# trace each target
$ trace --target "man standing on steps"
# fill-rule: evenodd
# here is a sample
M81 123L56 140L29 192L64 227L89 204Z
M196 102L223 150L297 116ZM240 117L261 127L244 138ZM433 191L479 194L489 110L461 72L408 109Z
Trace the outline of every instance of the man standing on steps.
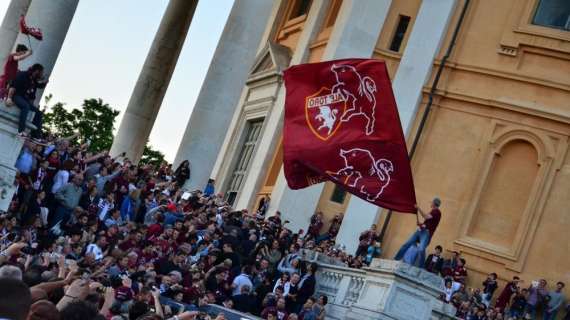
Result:
M420 268L424 268L425 256L425 251L433 236L441 218L441 213L439 209L442 201L436 197L431 201L431 211L427 213L417 206L418 212L423 218L423 222L420 223L419 216L417 216L418 222L418 228L406 242L402 246L397 253L394 259L397 260L401 260L409 247L413 245L419 240L418 256L416 260Z

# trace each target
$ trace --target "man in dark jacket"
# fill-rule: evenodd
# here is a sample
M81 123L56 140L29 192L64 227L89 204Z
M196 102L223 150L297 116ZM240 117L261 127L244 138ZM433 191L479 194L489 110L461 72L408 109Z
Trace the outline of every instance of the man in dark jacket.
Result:
M240 294L233 296L232 299L234 302L235 309L242 312L247 313L252 313L256 305L256 300L255 296L251 292L251 287L247 285L241 286Z
M305 303L309 297L313 296L315 292L316 280L315 274L317 270L318 265L313 262L308 265L306 274L302 277L299 284L298 301L301 305Z
M31 111L35 112L33 123L39 130L41 127L41 112L33 103L36 97L36 90L39 88L44 88L48 82L43 80L43 75L44 67L40 64L34 64L26 71L18 72L16 77L9 86L8 95L5 103L9 106L15 104L20 110L19 125L18 132L23 135L25 129L27 116L30 110Z
M443 259L442 254L443 248L439 245L435 247L435 252L429 255L428 256L425 262L425 267L426 271L439 275L442 269L444 261L444 257Z

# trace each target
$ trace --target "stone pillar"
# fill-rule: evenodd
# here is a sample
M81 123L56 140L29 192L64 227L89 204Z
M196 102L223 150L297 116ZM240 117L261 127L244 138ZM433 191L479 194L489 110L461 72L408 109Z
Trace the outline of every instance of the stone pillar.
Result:
M14 182L17 171L14 166L23 144L23 140L17 137L18 129L19 109L16 107L6 107L3 101L0 101L0 150L2 150L0 153L0 212L7 211L8 207L16 189L14 186Z
M44 35L43 41L32 40L33 56L20 64L20 69L25 69L34 63L40 63L45 67L47 76L52 71L76 9L79 0L35 0L28 7L25 21L31 26L41 28ZM3 150L0 154L0 210L7 210L11 199L15 191L14 185L14 179L16 172L14 165L21 149L23 141L17 137L17 132L19 113L19 109L14 107L6 108L4 104L0 102L0 150ZM5 17L2 27L1 49L4 49L4 43L11 43L9 48L12 49L15 43L28 43L27 36L19 34L16 42L13 41L14 37L13 33L4 33L4 22L8 24L16 23L19 18L19 13L16 18L10 15L9 19L16 19L16 22L8 22ZM10 5L8 15L15 8L24 9L30 1L24 0L14 0ZM38 100L41 95L38 91Z
M405 50L392 85L401 120L403 130L407 137L421 100L423 87L430 76L434 59L439 50L447 32L448 23L454 11L456 0L423 0ZM354 253L358 245L358 237L360 233L378 221L379 208L353 195L350 200L345 216L337 237L337 242L346 246L346 250L350 253Z
M26 15L26 23L30 26L41 28L44 37L42 41L31 39L33 55L21 63L19 67L22 71L35 63L39 63L43 65L45 69L44 73L48 78L54 67L71 23L78 4L79 0L52 0L48 1L42 0L34 0L30 5ZM16 43L22 43L28 45L27 35L19 34ZM40 100L43 90L38 90L36 103Z
M209 178L224 140L226 131L229 126L246 80L254 60L261 39L266 28L267 21L274 6L272 1L260 0L236 0L227 21L215 52L180 145L174 163L175 167L184 160L190 160L192 174L185 187L191 189L203 188Z
M1 25L0 26L0 64L3 65L15 44L19 31L19 20L21 15L25 15L30 5L31 0L12 0L9 5Z
M183 45L198 2L198 0L170 0L162 19L132 94L110 151L111 155L116 156L125 151L128 158L136 162L140 159L156 118Z
M346 58L370 58L373 53L375 46L391 4L391 0L344 0L323 55L321 61ZM323 189L324 183L319 184L300 190L291 190L287 185L283 170L281 168L271 199L270 212L281 211L285 219L291 222L289 226L294 232L301 228L306 231L309 224L310 217L314 212Z

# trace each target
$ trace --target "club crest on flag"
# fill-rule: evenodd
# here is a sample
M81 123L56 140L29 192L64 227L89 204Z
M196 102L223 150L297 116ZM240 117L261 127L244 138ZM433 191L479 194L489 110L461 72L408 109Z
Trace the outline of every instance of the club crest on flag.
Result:
M331 89L323 87L319 91L312 95L308 96L305 100L305 111L307 123L312 132L320 139L325 141L332 137L339 128L341 123L340 118L346 110L346 102L340 93L332 93Z

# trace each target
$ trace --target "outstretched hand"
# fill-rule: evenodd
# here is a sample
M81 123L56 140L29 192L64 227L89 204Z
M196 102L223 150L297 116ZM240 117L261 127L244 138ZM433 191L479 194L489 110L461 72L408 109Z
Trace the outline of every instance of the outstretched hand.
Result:
M114 301L115 297L115 290L111 287L106 287L104 296L105 302L110 301Z
M66 291L65 295L70 297L82 300L89 294L89 285L88 281L81 279L80 279L73 281L73 282Z

